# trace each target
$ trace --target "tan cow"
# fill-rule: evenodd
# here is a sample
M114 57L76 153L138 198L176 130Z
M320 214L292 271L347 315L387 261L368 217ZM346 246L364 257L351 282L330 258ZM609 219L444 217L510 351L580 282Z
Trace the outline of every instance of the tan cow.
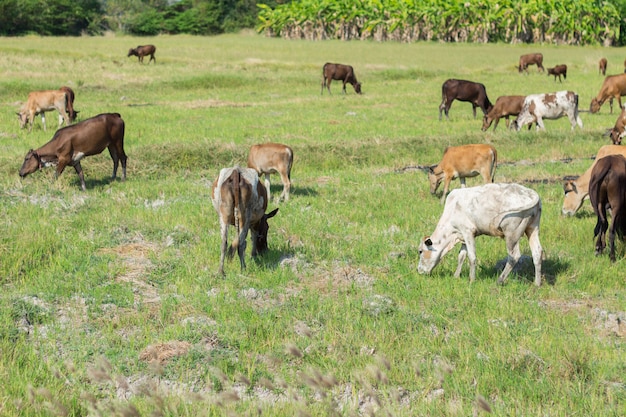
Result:
M70 124L70 117L68 114L68 96L66 92L62 90L44 90L29 93L27 101L18 113L19 122L22 129L29 123L29 133L32 129L34 119L36 115L41 114L44 131L46 131L45 112L55 110L55 108L63 119L59 124L59 128L64 120L68 127Z
M270 173L279 173L283 186L283 190L279 198L288 202L291 184L290 177L293 161L293 151L289 146L277 143L266 143L262 144L253 145L250 149L247 163L249 168L256 170L259 176L265 174L265 186L268 194L268 198L271 198L270 183Z
M597 153L594 161L587 171L576 179L572 180L567 180L564 184L564 199L562 209L562 214L566 216L572 216L579 210L585 200L588 196L589 183L592 170L598 160L608 155L619 154L626 156L626 146L616 145L605 145L600 148Z
M598 112L605 101L609 98L610 110L611 114L613 110L613 100L616 98L621 109L622 108L621 97L622 96L626 95L626 74L619 74L615 75L611 75L606 77L597 96L593 98L590 107L590 112L594 113Z
M435 194L442 180L444 181L444 188L441 200L442 205L443 204L449 189L450 182L454 179L459 178L462 186L465 187L465 178L481 175L485 183L493 182L497 163L497 151L492 145L482 144L471 144L446 148L442 159L440 163L429 168L428 176L430 184L430 190L431 194Z
M244 260L248 230L252 233L252 257L267 250L267 235L269 228L267 220L277 214L278 208L266 214L268 200L265 188L259 180L256 170L237 166L229 168L223 168L214 182L212 192L212 203L220 219L221 250L219 274L224 275L224 262L228 246L227 238L229 225L234 225L236 230L236 236L228 252L229 259L233 256L235 250L237 250L242 271L247 267Z

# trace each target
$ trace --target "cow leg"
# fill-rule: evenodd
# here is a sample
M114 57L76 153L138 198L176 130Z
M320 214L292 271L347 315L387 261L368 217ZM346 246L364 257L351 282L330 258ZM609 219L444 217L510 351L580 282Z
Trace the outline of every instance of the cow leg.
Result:
M467 256L467 248L465 243L462 243L459 253L458 257L458 261L457 268L454 274L454 278L459 278L461 273L462 267L463 264Z
M264 185L266 189L267 193L268 203L271 199L271 193L270 186L271 188L270 177L270 173L265 173L264 176Z
M513 237L510 235L505 237L508 255L506 265L502 272L497 281L498 284L502 285L515 266L518 262L521 256L521 253L519 245L519 236L516 232Z
M477 108L476 104L472 103L472 107L474 119L476 119L476 108Z
M250 213L247 213L243 226L239 235L238 250L238 254L240 261L241 270L243 271L246 269L245 258L245 252L247 245L247 236L249 228L249 217ZM254 248L255 244L253 240L253 249L256 253L256 248Z
M464 177L459 177L460 182L461 184L461 188L465 188L466 186L466 178Z
M545 130L545 125L544 127L543 121L541 117L537 116L536 119L536 130Z
M534 282L535 286L540 286L542 279L542 274L541 270L542 266L543 250L539 238L539 216L538 216L529 227L526 231L533 259L535 270L535 278Z
M609 101L610 108L610 112L612 115L613 111L613 97L611 97ZM625 71L626 73L626 70Z
M84 178L84 174L80 163L79 161L74 164L74 167L77 174L78 174L81 185L82 190L85 191L86 191L86 186ZM60 167L60 162L59 165Z
M281 180L283 184L283 190L281 195L280 198L284 198L285 201L289 201L290 187L291 185L289 176L286 174L281 172L280 174L281 176ZM268 196L269 194L269 189L268 191Z
M220 261L218 273L224 277L224 263L228 245L227 239L228 235L228 223L222 220L223 215L224 214L220 213L220 226L221 244L221 248Z
M467 252L467 256L469 260L470 270L470 282L474 282L476 275L476 260L477 260L476 256L475 239L473 235L469 234L470 235L464 236L464 240ZM458 270L458 265L457 268Z
M111 157L113 161L113 166L112 181L116 178L119 163L121 160L122 168L122 181L125 181L126 177L126 167L127 157L122 147L111 144L108 148Z
M451 177L446 176L444 179L444 186L443 193L441 199L441 203L444 204L445 202L446 197L449 190L450 183L452 179Z
M46 129L45 112L42 112L41 114L42 120L42 124L45 132L48 129ZM32 119L34 120L34 115ZM32 121L31 124L32 126Z

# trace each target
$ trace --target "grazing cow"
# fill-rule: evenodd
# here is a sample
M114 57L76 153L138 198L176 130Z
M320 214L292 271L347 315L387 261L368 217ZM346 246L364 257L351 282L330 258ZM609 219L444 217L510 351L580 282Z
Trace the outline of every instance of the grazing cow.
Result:
M566 216L572 216L579 210L585 200L588 196L589 183L591 175L591 172L598 160L608 155L618 154L626 156L626 147L617 145L605 145L600 148L597 153L594 161L590 167L580 176L578 178L566 180L563 186L564 190L564 199L562 209L562 214Z
M526 96L521 112L513 123L513 127L518 131L527 124L535 122L537 125L537 129L546 130L542 119L557 119L567 115L573 131L577 123L581 129L584 125L579 115L578 108L578 95L571 91L559 91L559 92L544 94L535 94Z
M59 111L60 119L59 128L64 120L68 127L70 124L70 117L68 114L68 110L71 106L69 102L68 94L62 90L45 90L43 91L36 91L29 93L27 101L21 108L20 112L17 113L20 125L22 129L29 123L29 132L31 132L35 116L41 114L44 131L47 131L45 120L45 112L55 110ZM73 114L73 106L71 111Z
M530 54L521 55L519 61L518 72L520 73L524 71L528 74L528 65L537 65L538 72L545 70L542 64L543 62L543 55L540 53L534 53Z
M348 65L333 63L326 63L323 67L323 76L321 93L322 95L325 87L326 87L330 95L331 93L330 87L332 80L338 80L343 82L343 93L346 94L346 84L351 84L357 94L361 94L361 83L357 81L353 67Z
M250 150L247 163L248 167L254 169L260 175L265 174L265 185L269 200L271 198L270 183L270 173L279 173L283 186L283 190L279 198L288 202L291 184L290 177L293 161L293 150L288 146L277 143L267 143L261 144L253 145Z
M127 57L134 56L138 56L138 62L143 63L144 56L150 55L149 64L153 59L156 65L156 59L154 55L157 48L153 45L141 45L134 48L130 48Z
M562 75L565 80L567 76L567 65L562 64L564 65L558 65L552 68L548 68L547 73L548 76L553 75L554 77L555 83L558 76L560 82L562 82L561 77Z
M440 163L429 168L428 176L430 184L430 193L434 195L443 179L444 187L441 202L443 204L448 193L450 181L459 177L462 187L465 187L465 178L481 175L485 183L493 182L497 163L497 154L496 150L493 146L484 144L472 144L446 148Z
M626 233L626 191L626 158L622 155L610 155L598 160L592 171L589 186L589 195L593 209L597 217L597 221L594 231L594 238L597 237L595 248L595 255L601 255L606 246L605 235L608 228L607 205L611 210L612 223L609 231L610 261L615 262L615 233L623 240Z
M616 75L611 75L606 77L598 94L596 97L592 99L590 106L590 112L594 113L598 112L605 101L609 98L610 110L611 114L613 110L613 100L617 99L620 109L622 108L621 97L622 96L626 95L626 74L618 74Z
M233 257L235 249L237 250L242 271L247 267L244 260L248 230L252 233L252 256L262 253L268 249L267 240L267 235L269 228L267 220L277 214L278 208L266 214L268 200L266 189L260 181L257 172L253 169L237 167L223 168L214 182L212 190L212 203L219 216L221 240L221 253L218 273L224 276L224 262L228 245L228 225L235 225L236 235L228 253L229 258Z
M622 108L620 114L617 119L613 128L607 129L605 135L610 137L614 145L621 145L622 139L626 134L626 108Z
M607 59L605 58L601 58L599 62L599 73L604 76L606 75L607 61Z
M79 177L82 190L86 190L83 171L80 162L83 157L99 154L107 147L114 164L113 168L112 181L116 178L119 160L121 161L123 173L122 181L126 180L126 166L127 158L123 146L125 125L119 113L104 113L78 123L58 130L50 141L36 150L30 150L26 155L19 174L22 178L44 167L52 165L56 166L56 178L62 173L66 166L70 165L74 167Z
M439 120L442 120L442 112L445 111L446 118L449 120L449 110L453 101L456 100L468 102L472 103L474 119L476 116L476 108L480 107L484 114L487 114L493 107L487 96L486 89L483 84L465 80L453 79L447 79L442 86L442 102L439 107Z
M67 112L69 119L72 124L76 121L78 111L76 111L74 107L75 93L69 86L63 86L58 89L65 92L67 96ZM61 125L63 120L62 116L59 114L59 125ZM43 118L43 113L42 116Z
M517 116L521 111L524 102L525 96L499 96L495 104L492 108L483 118L483 123L482 130L485 131L490 127L493 121L495 121L494 130L497 128L500 118L505 117L507 129L509 126L509 116Z
M470 283L476 279L476 256L475 237L481 235L505 238L508 255L506 266L498 278L498 283L502 284L520 259L520 239L525 233L528 238L535 268L535 286L541 286L541 269L543 252L539 238L539 231L541 212L541 199L535 191L517 184L508 184L500 183L453 190L448 197L441 217L432 235L424 238L419 247L420 258L418 268L420 274L429 274L445 255L460 241L461 245L455 277L459 278L465 257L469 257L470 271Z

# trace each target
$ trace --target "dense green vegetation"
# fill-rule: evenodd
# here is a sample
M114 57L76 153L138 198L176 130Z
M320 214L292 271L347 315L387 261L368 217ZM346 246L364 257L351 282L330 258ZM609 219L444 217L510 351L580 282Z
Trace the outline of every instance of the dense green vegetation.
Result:
M624 48L376 42L311 42L269 38L247 32L236 35L132 37L25 37L0 39L0 231L0 415L5 416L389 416L464 416L487 413L497 416L619 416L626 403L624 244L618 244L618 262L593 255L593 217L588 202L573 219L560 216L563 176L583 173L599 147L609 142L602 134L618 118L604 106L598 114L581 113L585 128L571 131L567 120L546 121L546 132L495 130L482 133L468 103L453 103L449 121L438 121L442 82L453 76L485 83L489 97L569 89L577 92L584 111L603 83L596 64L605 55L609 74L623 73ZM442 210L438 196L431 196L423 167L437 162L446 146L466 143L492 143L500 154L496 182L521 182L540 193L543 203L541 240L546 252L544 286L534 288L532 263L526 261L504 286L497 286L498 264L506 255L502 239L477 238L478 280L469 285L467 265L460 279L454 279L456 253L450 253L429 277L416 274L419 240L434 229ZM269 205L280 210L269 226L269 252L240 272L237 261L226 264L226 278L219 277L219 222L210 201L210 185L222 167L245 163L249 146L266 140L290 144L295 152L291 201ZM15 114L31 90L73 87L81 121L100 112L118 111L126 121L127 182L109 182L112 165L108 152L82 160L88 191L81 192L76 174L70 167L55 181L51 167L20 180L17 172L28 149L40 146L52 138L55 115L49 112L45 133L38 118L31 133L19 129ZM333 95L320 94L322 65L328 60L353 64L365 94L340 94L340 84L332 83ZM546 68L566 62L569 77L561 84L532 68L528 76L516 70L519 54L542 51ZM157 44L157 64L140 64L125 52L137 43ZM282 188L274 175L271 193L276 196Z

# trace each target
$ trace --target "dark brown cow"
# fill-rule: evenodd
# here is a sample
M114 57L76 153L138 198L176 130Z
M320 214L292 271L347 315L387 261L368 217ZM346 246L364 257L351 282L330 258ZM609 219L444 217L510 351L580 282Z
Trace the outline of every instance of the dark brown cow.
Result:
M598 160L591 173L589 188L589 195L593 209L597 217L597 221L594 231L594 238L597 237L595 248L596 255L601 255L606 246L605 235L608 228L607 206L611 208L612 223L609 231L610 261L615 262L615 233L623 240L626 233L626 160L623 155L610 155Z
M442 112L445 111L446 118L449 120L449 110L453 101L456 100L468 102L472 103L474 119L476 117L476 108L479 106L485 115L493 108L492 104L489 100L487 95L485 86L483 84L465 80L453 79L447 79L442 86L442 102L439 107L439 120L442 120Z
M361 94L361 83L357 81L354 71L353 66L334 63L326 63L323 67L323 76L321 93L322 95L325 87L326 87L330 95L331 93L330 87L332 80L339 80L343 82L343 93L346 94L346 84L351 84L357 94Z
M617 99L620 109L622 108L621 97L622 96L626 95L626 74L619 74L615 75L611 75L606 77L597 96L593 98L590 107L590 112L594 113L598 112L605 101L609 98L610 110L611 114L613 110L613 100Z
M540 53L534 53L530 54L520 55L518 70L520 73L524 71L528 74L528 65L537 65L538 69L538 72L545 70L542 64L543 62L543 55Z
M561 77L562 75L565 80L567 76L567 65L562 64L564 65L558 65L552 68L548 68L547 73L548 76L553 75L554 77L555 83L558 76L560 82L562 82Z
M57 165L55 179L62 173L66 166L70 165L74 167L79 177L82 189L86 190L83 171L79 161L84 157L101 153L107 146L114 164L112 179L116 178L119 160L121 161L123 172L122 181L126 180L126 166L127 158L123 146L125 125L119 113L105 113L67 127L58 130L50 141L38 149L29 151L26 155L19 174L22 178L46 166Z
M71 88L66 86L62 86L58 90L65 92L67 97L67 104L66 109L69 119L70 123L75 123L78 111L76 111L74 107L75 93ZM59 125L61 125L62 119L62 115L59 115Z
M236 236L231 246L228 250L228 257L231 258L237 249L242 271L247 267L244 260L248 230L252 232L252 257L264 252L268 249L267 240L267 235L269 228L267 220L276 215L278 208L266 214L268 199L265 187L259 180L258 175L254 169L237 167L222 169L213 184L212 195L212 203L219 216L221 240L221 253L218 273L224 276L224 262L228 246L228 225L234 225L236 230Z
M140 45L135 48L131 48L128 53L128 57L133 56L133 55L138 57L138 61L143 63L144 56L150 55L149 64L153 59L156 65L156 60L154 55L157 48L153 45Z
M599 62L599 73L604 76L606 75L607 63L607 59L605 58L601 58Z
M497 98L496 102L492 108L483 118L483 125L482 130L486 131L495 120L494 128L494 132L499 122L500 118L505 117L507 129L509 126L509 116L517 116L521 111L524 102L525 96L501 96ZM532 126L532 124L528 127Z

